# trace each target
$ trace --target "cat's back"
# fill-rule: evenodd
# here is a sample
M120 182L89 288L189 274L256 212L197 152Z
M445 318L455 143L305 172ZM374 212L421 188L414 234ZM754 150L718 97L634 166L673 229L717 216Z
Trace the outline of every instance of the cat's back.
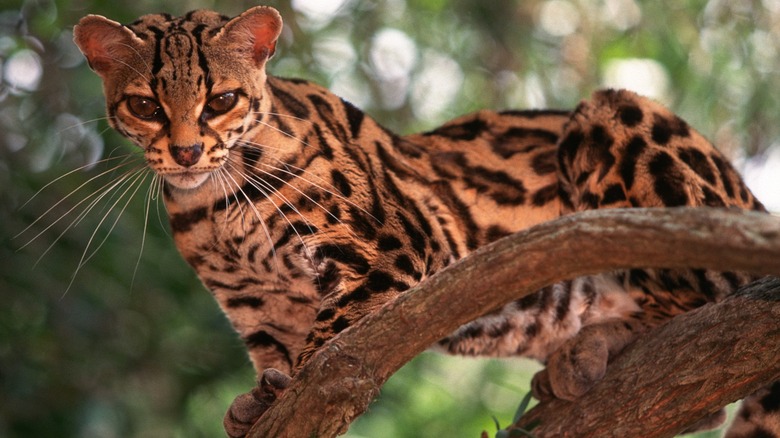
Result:
M557 144L570 113L565 111L546 110L512 111L495 111L483 110L456 118L433 130L403 137L408 142L419 146L425 152L429 177L440 185L446 184L451 195L458 198L477 218L483 216L489 210L493 219L500 218L502 234L516 231L559 215Z

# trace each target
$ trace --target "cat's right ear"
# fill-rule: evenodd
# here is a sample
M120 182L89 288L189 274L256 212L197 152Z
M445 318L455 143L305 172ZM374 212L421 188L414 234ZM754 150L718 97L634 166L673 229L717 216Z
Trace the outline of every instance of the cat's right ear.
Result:
M74 41L86 58L91 68L105 80L117 68L133 63L132 56L138 56L136 46L143 43L132 31L119 23L98 15L88 15L80 20L74 28Z
M266 6L256 6L246 11L239 16L229 21L215 38L227 47L234 49L239 53L248 53L258 66L263 65L275 52L277 40L282 30L282 18L276 9Z

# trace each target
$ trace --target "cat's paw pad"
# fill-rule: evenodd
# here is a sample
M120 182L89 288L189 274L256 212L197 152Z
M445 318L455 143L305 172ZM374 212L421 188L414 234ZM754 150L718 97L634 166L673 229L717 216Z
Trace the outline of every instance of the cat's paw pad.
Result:
M226 432L230 438L240 438L245 436L254 424L289 385L291 378L287 375L275 369L266 369L251 392L239 395L233 401L224 418L223 423Z
M565 344L549 358L544 375L534 379L537 392L550 394L558 398L566 400L575 400L584 394L604 376L609 358L609 350L606 340L599 336L578 336Z

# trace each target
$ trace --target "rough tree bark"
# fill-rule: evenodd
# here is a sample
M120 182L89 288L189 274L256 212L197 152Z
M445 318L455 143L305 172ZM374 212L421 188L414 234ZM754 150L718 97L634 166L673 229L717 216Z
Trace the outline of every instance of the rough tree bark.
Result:
M705 209L629 209L586 212L561 218L508 237L485 247L437 274L338 335L317 352L295 377L287 391L264 415L248 435L252 438L306 436L329 437L345 432L349 424L368 407L387 378L417 354L464 323L554 282L582 275L634 267L679 268L687 267L747 271L759 274L780 274L780 220L771 216L748 212ZM673 406L649 393L607 393L607 399L623 409L634 413L635 430L653 430L659 420L646 412L665 411L659 418L668 423L673 416L675 432L697 420L700 414L687 415L688 406ZM767 366L766 357L755 354L742 361L718 380L751 380L726 398L746 396L753 389L779 376L758 376L749 372ZM729 331L730 326L705 318L695 340L691 340L685 347L700 352L696 357L706 358L712 346L724 341L717 326ZM640 351L621 355L632 376L631 385L638 386L643 379L655 379L654 366ZM702 367L691 362L678 368L674 376L665 376L664 386L704 385L700 380L690 380ZM766 302L773 320L774 346L763 352L776 358L780 307L775 300ZM577 409L579 401L564 408L587 424L591 413L602 411L590 402L589 409ZM557 422L560 412L553 415L535 409L534 413L545 425ZM743 306L736 304L725 312L738 319ZM605 412L605 417L614 420L610 427L621 422L616 413ZM669 325L669 340L682 334ZM698 410L707 413L720 408L708 405ZM445 302L447 311L440 311Z

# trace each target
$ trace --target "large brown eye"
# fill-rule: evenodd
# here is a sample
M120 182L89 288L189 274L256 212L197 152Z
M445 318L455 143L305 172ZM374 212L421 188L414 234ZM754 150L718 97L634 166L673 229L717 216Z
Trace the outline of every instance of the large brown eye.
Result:
M132 96L127 99L127 105L131 113L136 117L147 120L160 118L163 112L161 107L155 100L139 96Z
M209 118L224 114L232 109L236 104L238 100L238 96L236 92L227 92L216 96L209 100L203 114L207 118Z

